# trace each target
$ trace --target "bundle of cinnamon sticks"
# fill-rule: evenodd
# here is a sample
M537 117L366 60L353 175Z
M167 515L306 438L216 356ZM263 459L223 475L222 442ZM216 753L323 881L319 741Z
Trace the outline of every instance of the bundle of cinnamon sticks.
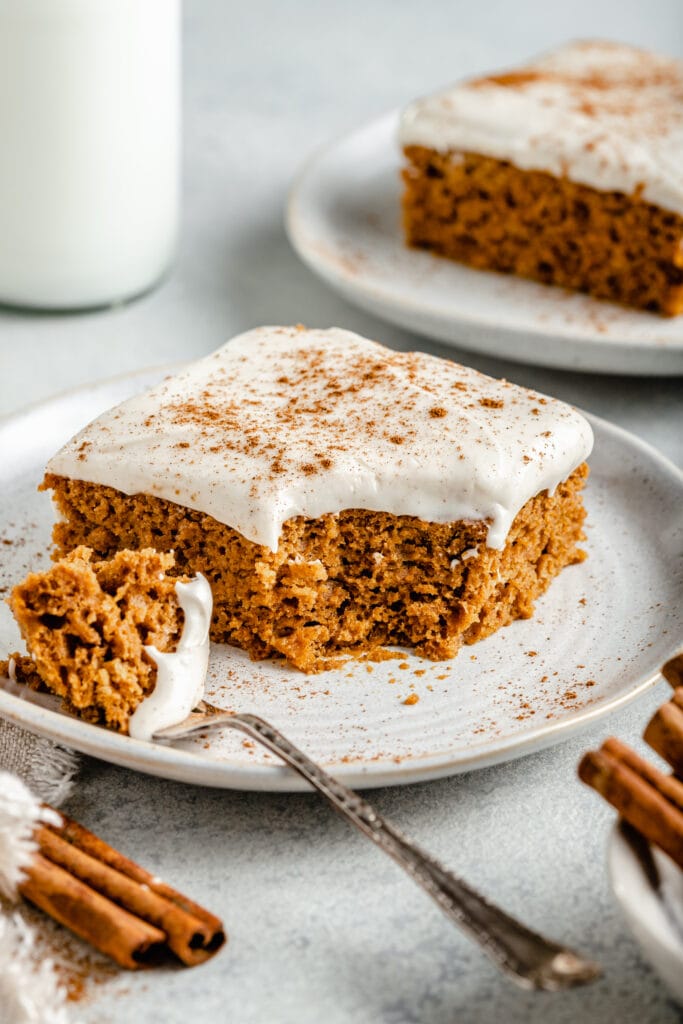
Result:
M109 846L99 838L60 812L55 812L62 821L59 825L39 825L33 835L38 846L18 890L27 899L125 968L135 969L164 961L170 952L188 967L200 964L215 954L227 940L222 924L217 917L168 886Z
M618 810L620 816L666 853L683 869L683 654L664 665L662 673L674 688L673 697L657 711L645 729L644 739L673 769L673 775L660 771L616 738L608 738L598 750L587 753L580 762L578 772L582 781L593 788Z

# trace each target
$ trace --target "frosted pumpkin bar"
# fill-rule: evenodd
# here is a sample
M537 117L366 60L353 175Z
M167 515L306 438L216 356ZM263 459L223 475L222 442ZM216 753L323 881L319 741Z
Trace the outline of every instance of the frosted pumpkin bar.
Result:
M670 315L683 312L683 63L620 43L574 42L519 68L459 83L411 104L402 114L399 139L405 155L403 213L407 243L478 268L500 271L588 292L595 296Z
M50 461L43 486L51 489L61 517L53 532L58 556L85 544L102 560L122 549L152 548L174 553L176 573L205 575L213 593L212 639L244 648L254 659L280 655L305 672L319 671L346 655L360 656L386 645L402 645L432 659L453 658L462 643L474 643L515 619L532 615L534 601L563 567L582 559L582 491L593 434L581 414L563 403L427 354L396 352L345 330L263 327L243 334L183 371L100 416L65 445Z

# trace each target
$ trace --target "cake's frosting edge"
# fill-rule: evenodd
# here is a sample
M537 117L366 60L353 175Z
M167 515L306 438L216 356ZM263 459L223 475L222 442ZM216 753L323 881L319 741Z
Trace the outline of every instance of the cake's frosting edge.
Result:
M429 522L489 521L488 546L501 549L515 515L536 493L552 491L586 459L592 448L592 430L583 416L567 404L424 353L397 353L348 331L268 327L249 331L160 385L104 414L68 442L50 461L47 472L112 487L127 494L146 493L204 513L238 531L249 540L276 550L284 521L299 515L312 518L356 508L417 517Z
M472 153L510 162L520 169L544 171L602 191L617 191L641 198L683 216L683 179L679 170L683 159L683 63L622 44L577 41L510 72L458 83L410 104L402 113L398 140L403 147L418 146L443 152Z
M209 629L211 622L213 603L211 589L205 577L200 573L188 582L176 582L175 589L179 605L184 614L182 633L174 652L162 652L152 645L145 646L144 650L157 667L157 676L154 689L138 706L129 718L129 734L132 738L149 741L158 730L177 724L187 717L203 696L209 657Z

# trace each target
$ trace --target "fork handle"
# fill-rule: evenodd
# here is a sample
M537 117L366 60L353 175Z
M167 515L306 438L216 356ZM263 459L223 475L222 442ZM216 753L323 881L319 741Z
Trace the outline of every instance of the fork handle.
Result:
M557 990L590 981L599 974L599 968L568 949L533 932L488 901L406 837L359 795L329 775L273 727L254 714L218 714L211 723L231 726L255 738L289 765L327 799L337 811L388 854L431 896L445 913L477 942L492 959L522 987L550 990Z

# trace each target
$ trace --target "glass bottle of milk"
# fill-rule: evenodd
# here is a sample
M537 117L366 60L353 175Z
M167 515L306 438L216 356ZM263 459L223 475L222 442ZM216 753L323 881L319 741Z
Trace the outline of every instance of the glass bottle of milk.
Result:
M0 0L0 303L39 309L75 309L114 304L147 290L164 274L172 258L177 236L179 196L180 63L179 44L180 0Z

